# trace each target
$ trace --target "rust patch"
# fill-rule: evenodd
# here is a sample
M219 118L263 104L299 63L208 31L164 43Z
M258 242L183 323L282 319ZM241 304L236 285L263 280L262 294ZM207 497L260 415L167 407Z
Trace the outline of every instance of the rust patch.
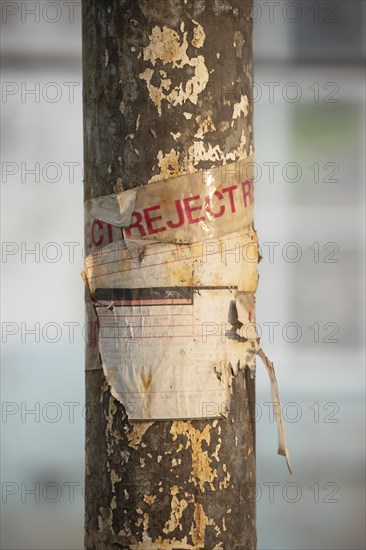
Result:
M194 428L189 420L188 422L172 422L171 433L173 436L173 441L175 441L179 435L185 436L187 440L186 445L186 449L191 446L192 454L192 466L191 477L194 484L197 487L203 492L205 491L205 484L208 483L212 491L215 490L213 482L217 476L217 470L211 467L211 460L207 450L203 450L202 445L205 441L209 447L210 443L210 433L211 425L207 424L203 431Z
M128 446L133 448L138 449L141 443L143 437L146 432L153 424L153 422L135 422L130 425L131 431L127 434L128 442Z
M202 504L196 502L194 513L194 522L192 525L190 533L192 540L196 548L205 548L205 533L207 525L213 525L213 520L208 520L203 508Z

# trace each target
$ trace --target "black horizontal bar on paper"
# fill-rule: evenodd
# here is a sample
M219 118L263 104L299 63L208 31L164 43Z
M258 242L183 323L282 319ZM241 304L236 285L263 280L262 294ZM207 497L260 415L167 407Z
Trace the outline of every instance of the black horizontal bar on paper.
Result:
M100 288L95 290L95 301L100 305L110 304L112 301L115 306L132 306L137 305L142 306L165 305L193 305L193 293L194 289L191 287L157 287L155 288L121 289L108 289Z

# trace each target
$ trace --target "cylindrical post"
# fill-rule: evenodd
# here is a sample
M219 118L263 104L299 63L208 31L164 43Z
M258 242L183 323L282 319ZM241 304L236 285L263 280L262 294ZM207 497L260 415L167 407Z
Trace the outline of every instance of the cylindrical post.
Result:
M252 154L252 106L250 102L252 79L252 25L251 0L111 0L105 1L83 0L83 37L85 201L163 180L168 184L171 178L196 172L243 159ZM98 343L91 329L87 352L86 377L86 440L85 545L86 549L196 549L253 550L256 546L255 511L255 466L254 381L248 368L238 369L232 377L229 414L218 419L155 420L134 422L130 420L122 403L113 396L100 364ZM93 251L113 241L116 227L104 233L101 224L87 229L86 247ZM88 303L89 328L95 323L93 308Z

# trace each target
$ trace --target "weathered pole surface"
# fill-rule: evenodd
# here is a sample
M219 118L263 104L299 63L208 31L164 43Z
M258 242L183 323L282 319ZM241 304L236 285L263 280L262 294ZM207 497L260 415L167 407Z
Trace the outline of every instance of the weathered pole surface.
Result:
M154 179L163 180L250 155L252 151L252 105L248 103L246 113L239 112L233 121L233 106L244 96L251 97L252 71L252 28L250 0L83 0L83 29L85 200L143 185ZM134 548L138 549L195 548L235 550L253 550L256 544L254 483L255 475L254 381L244 368L233 378L229 417L217 419L175 420L130 422L122 404L112 396L95 351L88 349L86 371L86 401L88 408L86 436L85 548L92 549Z

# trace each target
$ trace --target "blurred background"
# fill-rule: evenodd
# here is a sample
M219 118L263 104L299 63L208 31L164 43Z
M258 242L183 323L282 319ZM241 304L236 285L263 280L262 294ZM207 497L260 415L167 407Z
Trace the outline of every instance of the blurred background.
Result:
M365 4L362 0L312 1L283 1L255 1L255 77L256 223L263 259L259 266L260 282L257 294L257 320L262 333L262 345L276 366L294 474L289 477L284 460L276 455L277 434L271 411L269 383L263 365L257 364L257 488L258 550L349 550L365 548L365 501L364 478L365 439L364 308L365 89L364 72L365 36ZM2 82L1 208L2 212L2 465L2 520L1 549L83 549L84 376L83 371L84 335L83 284L80 275L83 266L82 169L81 10L80 1L1 2Z

